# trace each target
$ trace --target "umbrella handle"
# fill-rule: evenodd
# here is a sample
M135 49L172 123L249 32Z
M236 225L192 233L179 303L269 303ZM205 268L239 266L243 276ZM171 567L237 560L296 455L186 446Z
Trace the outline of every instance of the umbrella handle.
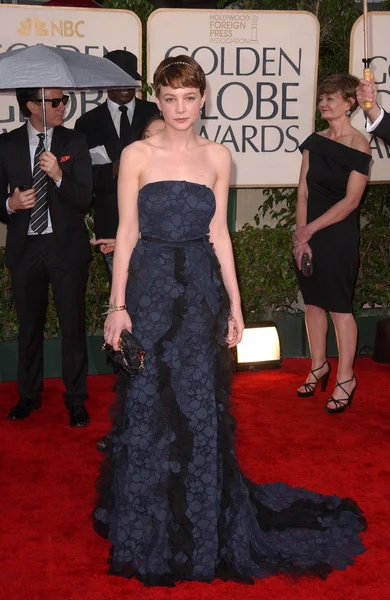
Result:
M371 81L371 78L372 72L370 68L364 68L363 71L363 76L365 80L370 81ZM373 105L372 106L372 102L366 101L364 103L364 109L371 109Z

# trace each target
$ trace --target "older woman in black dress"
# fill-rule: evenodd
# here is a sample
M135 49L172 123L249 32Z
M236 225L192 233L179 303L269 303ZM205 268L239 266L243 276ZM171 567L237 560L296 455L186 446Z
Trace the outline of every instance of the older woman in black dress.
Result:
M317 384L320 380L324 392L329 376L330 366L326 359L327 311L331 316L336 330L339 358L336 386L325 407L326 411L331 414L343 412L352 400L357 383L353 371L357 339L357 328L352 312L352 298L358 267L359 224L357 210L367 182L370 159L369 145L365 137L350 125L350 115L357 108L356 89L360 80L348 74L330 76L319 88L319 108L322 117L330 126L323 131L310 135L301 146L303 157L299 183L295 233L293 239L297 275L306 310L306 323L312 360L311 370L305 382L298 390L298 396L305 397L314 395ZM312 259L313 273L306 277L302 271L302 259L306 253Z

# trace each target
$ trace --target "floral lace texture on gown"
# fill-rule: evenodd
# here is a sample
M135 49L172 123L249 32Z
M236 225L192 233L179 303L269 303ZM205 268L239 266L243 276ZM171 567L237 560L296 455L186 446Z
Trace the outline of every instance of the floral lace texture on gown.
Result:
M325 496L281 483L258 485L246 480L238 466L233 443L234 422L229 413L231 362L225 340L229 303L220 275L220 267L206 234L216 206L213 192L201 184L179 181L163 181L144 185L139 194L140 239L131 257L126 301L133 324L133 332L142 342L147 354L144 370L131 381L120 383L108 456L103 461L98 482L98 503L94 513L96 530L111 541L110 572L128 577L135 576L148 585L171 585L178 580L209 581L216 577L247 582L278 573L326 575L334 569L345 569L363 549L359 534L365 527L365 521L353 500Z

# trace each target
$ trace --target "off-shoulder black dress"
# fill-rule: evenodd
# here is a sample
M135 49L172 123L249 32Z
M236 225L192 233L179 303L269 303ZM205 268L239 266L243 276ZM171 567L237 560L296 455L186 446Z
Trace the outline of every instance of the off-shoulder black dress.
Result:
M305 305L317 305L327 311L346 313L352 312L352 299L358 268L359 227L358 210L354 210L346 218L315 233L309 242L313 255L313 275L306 278L294 264ZM308 198L307 209L307 223L314 221L345 197L350 173L354 170L367 176L371 159L370 155L336 142L319 134L313 133L300 145L300 151L309 150L309 167L307 175Z

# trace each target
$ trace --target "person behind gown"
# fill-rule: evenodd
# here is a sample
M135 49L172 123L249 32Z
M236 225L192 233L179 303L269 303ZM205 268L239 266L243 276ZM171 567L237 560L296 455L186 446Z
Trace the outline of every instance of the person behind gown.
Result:
M94 188L93 212L95 240L91 243L99 249L103 257L110 280L111 274L116 232L118 224L117 197L117 180L122 149L127 145L141 139L142 131L153 115L158 114L156 103L143 100L137 97L135 88L122 88L108 90L106 102L85 113L76 121L75 130L83 133L86 137L91 154L98 149L102 150L106 155L106 164L93 164ZM123 70L135 80L141 81L142 77L138 72L138 61L136 56L131 52L119 49L106 53L104 58L112 62Z
M109 310L104 327L105 341L117 350L122 329L132 330L131 318L126 309L125 302L129 260L139 237L139 227L137 202L139 190L147 184L164 180L184 180L205 185L213 190L216 202L216 210L210 225L210 239L221 266L223 281L231 303L231 317L228 323L227 341L230 348L235 346L241 339L244 326L231 242L227 225L227 208L231 163L231 152L225 147L201 137L195 133L194 126L206 99L205 74L196 61L186 55L164 60L157 69L154 78L156 102L164 117L165 128L154 136L126 147L122 153L119 171L118 191L119 224L117 232ZM170 68L170 80L167 76L166 69L173 61L178 68Z
M159 115L154 115L149 121L146 125L143 131L141 137L141 141L149 138L156 134L161 132L165 127L165 122L163 117Z
M350 172L345 195L317 218L308 223L308 204L310 173L307 179L310 163L310 151L304 148L298 190L298 195L296 215L296 229L293 235L293 252L297 267L301 271L302 257L306 252L313 261L314 271L317 267L311 246L316 237L325 241L325 235L319 237L317 233L345 220L358 207L367 183L368 176L356 170ZM332 75L322 83L319 89L319 101L318 108L323 119L328 122L329 127L316 135L362 153L370 154L369 145L365 137L350 124L350 115L357 108L356 89L360 80L350 75ZM336 386L325 407L326 412L342 412L348 404L356 386L356 380L353 369L357 340L357 326L350 307L346 312L329 310L336 332L339 359ZM310 372L304 384L298 388L298 395L304 397L313 395L318 381L323 378L323 390L326 386L330 367L326 359L326 339L328 327L325 302L314 305L307 302L303 291L305 306L305 315L312 362ZM335 170L332 175L333 181L324 183L329 187L329 196L338 191ZM358 225L356 219L356 250L350 270L357 264L358 242ZM330 247L325 243L323 248L316 250L325 260ZM310 277L299 277L300 287L311 285ZM341 290L325 290L336 297ZM316 272L316 282L321 278L321 273ZM334 239L336 245L339 241L342 248L343 240ZM340 151L332 146L332 154ZM333 227L333 235L337 235L337 228ZM352 306L352 290L349 304ZM356 158L359 152L352 155Z
M374 82L374 78L372 74L370 82L362 78L357 89L357 100L360 106L364 111L366 118L366 128L368 132L382 139L385 143L390 144L390 114L380 107L377 101L377 90ZM366 109L364 105L366 101L372 104L371 108Z

